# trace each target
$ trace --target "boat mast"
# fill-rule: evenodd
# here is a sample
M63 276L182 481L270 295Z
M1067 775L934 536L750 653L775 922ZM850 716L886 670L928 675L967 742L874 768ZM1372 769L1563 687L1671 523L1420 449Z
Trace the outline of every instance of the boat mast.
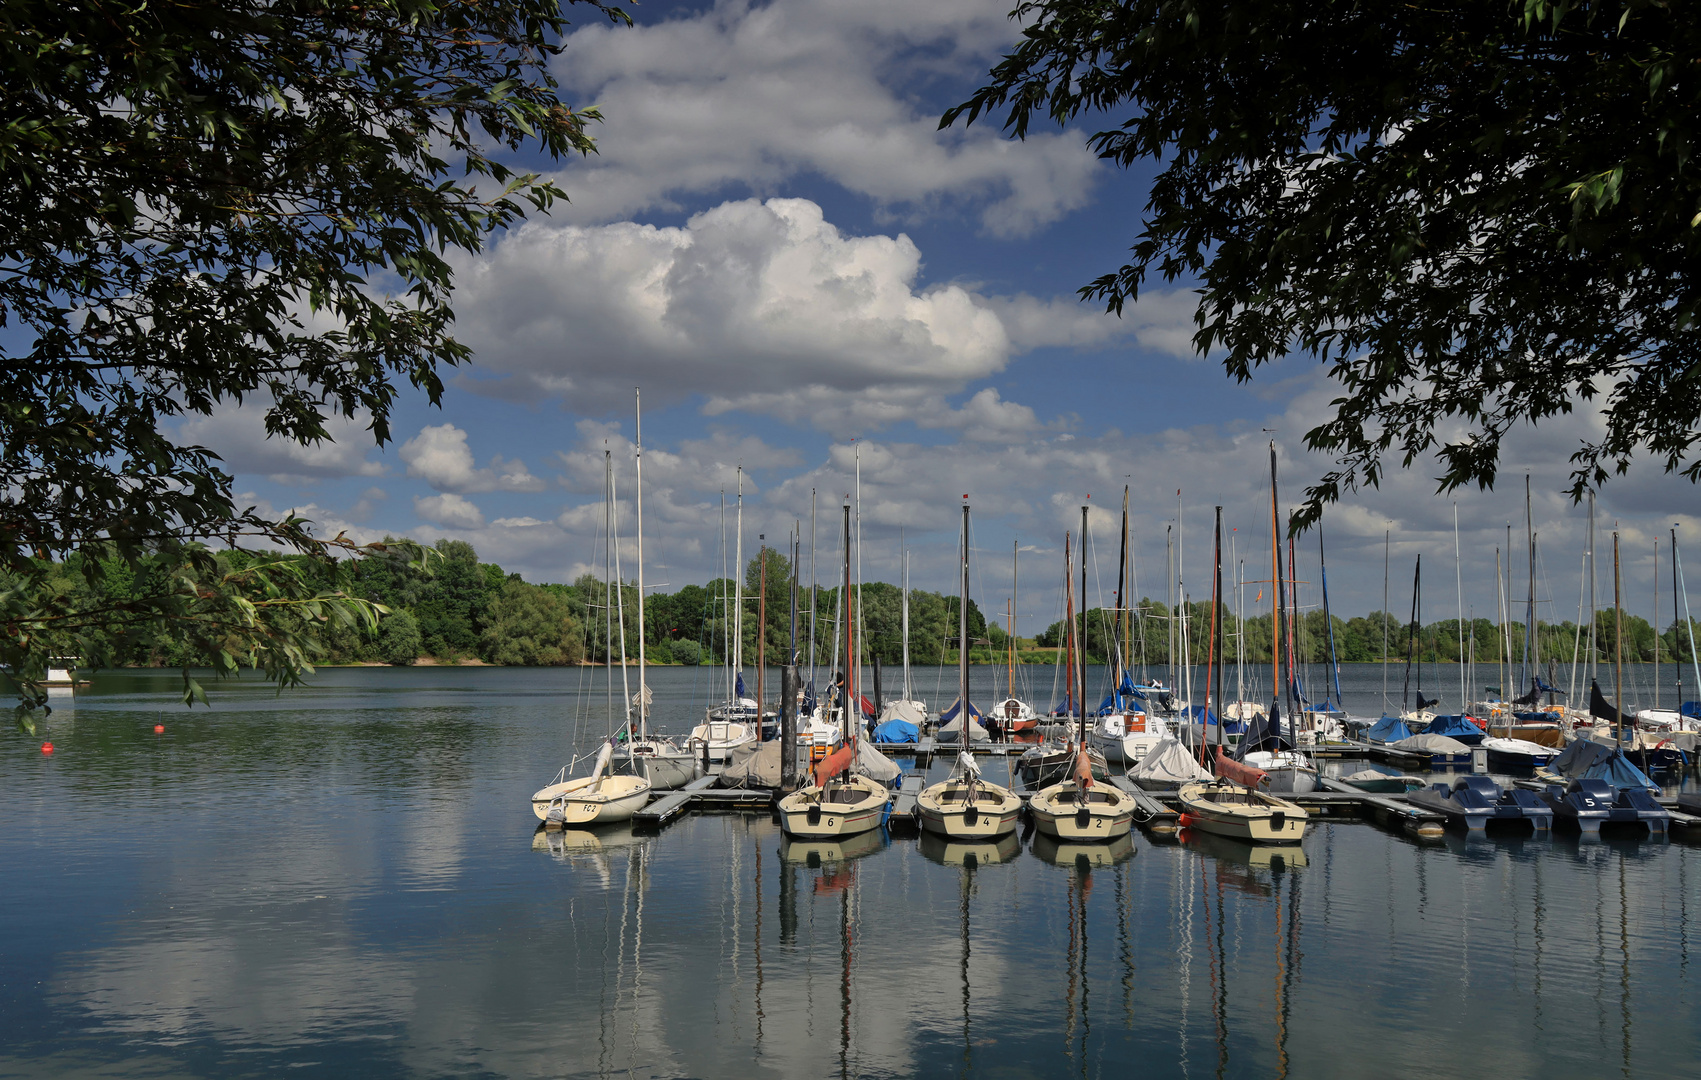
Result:
M905 702L914 700L911 684L909 641L909 587L908 552L903 540L901 531L901 626L903 654L903 675L904 697Z
M1063 645L1065 677L1065 719L1071 715L1075 704L1075 652L1077 645L1074 616L1074 602L1070 534L1066 529L1065 540L1065 574L1064 581L1066 628Z
M1465 629L1465 610L1463 602L1462 585L1461 553L1458 520L1458 505L1456 500L1453 505L1453 521L1455 536L1455 554L1456 588L1459 614L1458 633L1459 640L1460 690L1460 716L1468 713L1468 694L1466 677Z
M1658 541L1655 537L1653 549L1653 568L1654 588L1653 611L1654 647L1653 668L1653 709L1659 710L1659 662L1661 638L1658 622L1658 586L1659 582L1658 567Z
M1277 462L1276 448L1273 440L1269 442L1271 487L1271 505L1272 597L1273 601L1272 618L1272 657L1273 673L1272 700L1274 705L1283 691L1281 655L1283 605L1281 590L1280 524L1278 515Z
M1012 597L1007 629L1010 640L1010 666L1007 678L1009 697L1014 697L1013 679L1016 638L1014 632L1014 611L1019 605L1019 577L1018 572L1019 540L1013 540L1012 573Z
M1081 608L1079 642L1080 664L1078 665L1081 708L1078 726L1078 746L1085 747L1087 740L1087 711L1085 705L1087 698L1086 660L1085 643L1086 618L1085 600L1087 593L1087 561L1085 556L1087 541L1088 506L1082 505L1082 525L1080 545Z
M970 750L970 724L968 634L967 628L969 575L969 523L970 505L965 501L962 508L962 523L959 595L959 718L962 750L966 753ZM972 793L968 805L973 805Z
M1177 605L1175 599L1175 584L1174 533L1173 526L1166 526L1166 599L1169 603L1168 633L1167 633L1169 681L1172 697L1179 698L1176 674Z
M1116 600L1117 606L1116 623L1120 632L1120 648L1117 654L1117 670L1115 674L1115 684L1118 694L1129 664L1129 624L1127 591L1128 583L1128 563L1129 543L1128 520L1129 487L1125 484L1122 512L1121 543L1120 548Z
M637 701L639 738L647 738L647 691L645 673L645 614L643 536L641 410L641 390L635 387L635 466L638 645L638 681L639 687Z
M809 665L810 673L809 684L813 693L816 676L817 650L816 642L818 590L816 567L816 508L817 492L813 487L811 493L811 576L809 608Z
M1323 610L1327 631L1332 682L1337 707L1344 711L1339 678L1340 672L1327 589L1326 559L1321 520L1318 521L1318 530L1321 588Z
M1531 510L1530 476L1526 473L1526 516L1528 579L1528 592L1526 600L1526 626L1524 656L1524 682L1534 689L1535 684L1536 666L1539 662L1539 647L1536 641L1536 628L1534 605L1535 577L1535 540Z
M1222 596L1221 528L1222 518L1222 508L1219 504L1215 509L1214 576L1212 608L1212 665L1214 677L1211 685L1207 687L1207 699L1205 717L1207 724L1211 714L1210 709L1214 703L1217 710L1218 728L1218 746L1222 745L1225 731L1222 701L1223 666L1222 662L1223 628L1221 624Z
M1235 567L1237 589L1236 600L1237 646L1237 703L1245 700L1244 675L1245 643L1244 636L1245 628L1244 605L1244 563L1238 560L1237 547L1233 534L1231 532L1231 559Z
M1389 562L1391 529L1385 529L1384 589L1382 610L1384 627L1383 646L1381 653L1382 669L1382 684L1383 709L1385 713L1388 706L1388 671L1387 666L1389 638Z
M1410 713L1410 687L1414 652L1418 637L1419 587L1421 572L1421 553L1416 558L1414 578L1411 622L1408 638L1405 679L1402 698L1402 709ZM1421 668L1419 675L1421 701Z
M619 583L614 561L615 548L613 514L614 494L611 451L605 448L605 513L604 532L605 554L605 597L604 612L605 634L605 678L607 689L607 707L611 725L614 711L612 667L615 639L615 600Z
M1695 644L1693 622L1691 618L1686 587L1682 574L1680 552L1676 540L1674 524L1671 532L1674 572L1677 576L1678 583L1676 587L1677 594L1682 596L1686 630L1690 648L1697 688L1701 691L1701 656L1697 655ZM1682 705L1680 692L1679 711Z
M1617 720L1615 740L1617 746L1622 747L1623 739L1622 651L1622 620L1621 573L1619 549L1619 535L1616 528L1613 533L1613 566L1615 617L1615 709Z
M845 644L845 693L841 709L841 737L848 743L854 744L854 733L850 718L852 708L860 710L857 688L857 672L851 661L854 656L853 624L849 595L851 576L851 509L848 501L843 507L843 525L845 541L843 574L845 597L844 624ZM846 772L851 767L847 761Z
M742 670L742 621L743 617L742 590L745 568L742 556L742 465L737 466L737 488L735 522L735 564L734 569L735 607L734 622L735 637L733 655L733 673L741 682ZM742 696L735 685L729 697L736 705ZM759 726L760 715L756 718Z
M1598 636L1597 632L1598 610L1597 594L1598 574L1595 547L1595 505L1594 494L1591 490L1589 494L1588 513L1587 552L1588 556L1589 636L1590 649L1589 654L1590 663L1589 668L1591 679L1598 681Z

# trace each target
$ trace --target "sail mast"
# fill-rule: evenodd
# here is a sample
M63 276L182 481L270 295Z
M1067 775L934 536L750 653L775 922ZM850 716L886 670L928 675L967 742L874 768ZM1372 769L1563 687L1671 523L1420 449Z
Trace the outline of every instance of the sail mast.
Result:
M845 671L844 676L845 691L841 709L841 736L848 742L852 740L851 709L860 709L857 690L857 672L853 661L855 650L850 599L851 567L851 509L848 501L843 508L844 551L843 562L843 574L845 601L844 606Z
M1526 617L1524 663L1524 682L1533 689L1536 667L1539 662L1539 649L1536 639L1536 627L1534 607L1535 575L1535 542L1531 509L1530 476L1526 473L1526 517L1528 577L1528 592L1526 600Z
M1214 676L1207 690L1206 711L1203 718L1208 725L1212 708L1215 704L1218 722L1218 745L1222 744L1225 730L1222 703L1223 666L1222 661L1223 628L1221 624L1222 596L1221 526L1222 520L1222 508L1219 504L1215 509L1214 576L1212 608L1212 665Z
M1465 630L1465 611L1463 601L1460 539L1458 521L1458 505L1456 500L1453 505L1453 522L1455 537L1455 555L1456 587L1459 615L1458 631L1459 645L1460 683L1460 714L1464 715L1468 710L1468 692L1466 679Z
M1087 561L1085 557L1087 538L1088 506L1082 505L1082 524L1080 548L1081 606L1079 641L1080 664L1078 668L1081 706L1078 727L1078 746L1086 746L1086 721L1087 711L1085 706L1087 682L1085 669L1086 665L1085 639L1086 619L1085 599L1087 594Z
M641 390L635 388L635 451L637 594L638 638L638 730L640 738L647 738L647 690L645 672L645 613L643 535L641 405Z
M959 716L962 750L968 753L970 746L970 724L968 642L967 620L968 614L969 564L969 504L965 501L962 508L962 521L959 610Z
M1281 655L1283 605L1280 585L1281 571L1277 485L1277 456L1274 440L1269 442L1271 489L1271 536L1272 565L1271 577L1273 606L1272 627L1272 659L1273 671L1272 702L1278 701L1283 689Z
M1619 532L1615 529L1613 533L1613 554L1615 654L1615 672L1614 677L1615 699L1614 703L1617 720L1615 740L1617 746L1622 747L1623 739L1622 649L1623 623L1621 588L1621 572L1619 546Z
M1693 668L1696 681L1697 692L1701 694L1701 656L1697 655L1695 643L1693 624L1690 614L1686 585L1683 579L1680 553L1676 540L1674 524L1671 532L1674 572L1677 576L1678 582L1676 589L1683 602L1685 627L1690 647ZM1680 699L1679 708L1681 713L1682 703Z
M742 622L743 618L742 587L745 569L742 557L742 465L737 466L737 488L735 522L735 535L734 584L735 594L733 667L735 678L741 683L742 671ZM743 694L736 688L730 696L736 705ZM758 714L758 726L761 721Z

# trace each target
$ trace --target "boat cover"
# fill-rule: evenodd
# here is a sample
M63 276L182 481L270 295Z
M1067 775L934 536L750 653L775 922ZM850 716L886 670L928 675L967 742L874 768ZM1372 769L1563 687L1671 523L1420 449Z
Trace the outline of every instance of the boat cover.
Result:
M902 719L887 719L876 725L871 736L875 742L886 743L916 743L919 739L920 727L915 724Z
M926 717L919 703L912 701L894 700L885 703L879 718L882 723L894 720L903 721L918 727L924 724Z
M1571 779L1602 779L1617 789L1638 788L1658 790L1650 778L1625 757L1619 747L1606 745L1587 738L1580 738L1555 757L1550 765L1551 770Z
M1682 715L1693 720L1701 721L1701 701L1690 701L1682 703L1679 710Z
M1145 695L1134 686L1131 676L1128 672L1124 672L1120 684L1107 696L1101 701L1096 714L1101 715L1134 707L1134 701L1145 701Z
M1424 733L1462 740L1480 740L1484 734L1484 730L1467 717L1462 715L1437 715L1424 729Z
M902 774L902 768L866 741L859 741L855 771L888 786Z
M1389 744L1392 748L1429 755L1445 754L1450 755L1469 755L1471 747L1452 738L1425 732Z
M1369 728L1367 736L1371 741L1391 743L1412 737L1412 732L1401 718L1385 715Z
M1244 736L1232 755L1236 761L1244 761L1247 752L1264 751L1278 752L1295 750L1295 745L1282 732L1279 703L1273 703L1269 715L1257 714L1251 722Z
M1139 762L1128 769L1127 775L1131 780L1166 783L1180 783L1209 780L1212 776L1201 767L1193 754L1174 737L1165 737L1153 746Z
M961 708L961 699L957 699L941 716L941 724L938 733L941 738L960 734L961 730L957 719ZM990 738L982 723L982 714L971 701L968 706L970 724L969 735L972 740L986 741Z
M729 752L727 761L720 775L722 786L731 787L776 789L781 784L781 742L777 739L764 742L748 742L733 747Z

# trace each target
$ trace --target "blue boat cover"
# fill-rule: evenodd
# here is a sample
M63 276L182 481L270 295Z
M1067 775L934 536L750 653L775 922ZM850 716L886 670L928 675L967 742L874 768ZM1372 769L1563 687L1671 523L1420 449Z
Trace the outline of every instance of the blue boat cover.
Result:
M1588 739L1576 739L1551 762L1551 768L1565 777L1573 779L1602 779L1617 789L1633 788L1658 789L1649 777L1625 757L1621 749Z
M1184 710L1184 717L1191 722L1198 722L1203 721L1206 725L1214 726L1218 724L1218 719L1214 712L1208 711L1204 705L1191 705Z
M876 725L872 733L873 741L880 743L917 743L919 738L919 729L915 724L899 719L891 719Z
M1145 695L1135 687L1130 674L1124 671L1121 683L1100 703L1095 715L1104 715L1132 707L1132 702L1146 700Z
M1701 701L1690 701L1681 703L1680 710L1681 715L1692 719L1701 720Z
M1437 715L1424 729L1424 733L1440 735L1462 741L1480 742L1485 733L1483 729L1462 715Z
M1411 737L1414 734L1401 718L1384 715L1369 729L1367 736L1371 741L1390 743Z

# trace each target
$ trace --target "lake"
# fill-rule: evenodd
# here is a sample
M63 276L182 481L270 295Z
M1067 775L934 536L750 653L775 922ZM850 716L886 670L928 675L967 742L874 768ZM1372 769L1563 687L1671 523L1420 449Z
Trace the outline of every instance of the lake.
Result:
M1063 851L1032 838L977 852L878 832L840 849L788 844L767 814L690 815L661 832L539 833L527 800L576 751L589 751L605 731L611 701L601 673L585 669L322 669L309 686L280 693L252 679L211 687L213 708L183 709L172 672L104 672L34 736L7 735L0 765L0 1076L237 1076L260 1075L667 1077L1055 1077L1674 1076L1695 1074L1701 956L1690 962L1701 891L1701 852L1679 841L1505 834L1420 842L1363 822L1317 821L1298 850L1274 851L1205 838ZM653 670L658 727L682 732L711 694L704 670ZM1382 669L1363 665L1342 673L1349 708L1377 711ZM954 673L925 669L913 681L927 700L954 696ZM1424 688L1454 686L1456 668L1426 672ZM975 669L976 696L990 696L997 669ZM1043 700L1052 676L1031 672Z

